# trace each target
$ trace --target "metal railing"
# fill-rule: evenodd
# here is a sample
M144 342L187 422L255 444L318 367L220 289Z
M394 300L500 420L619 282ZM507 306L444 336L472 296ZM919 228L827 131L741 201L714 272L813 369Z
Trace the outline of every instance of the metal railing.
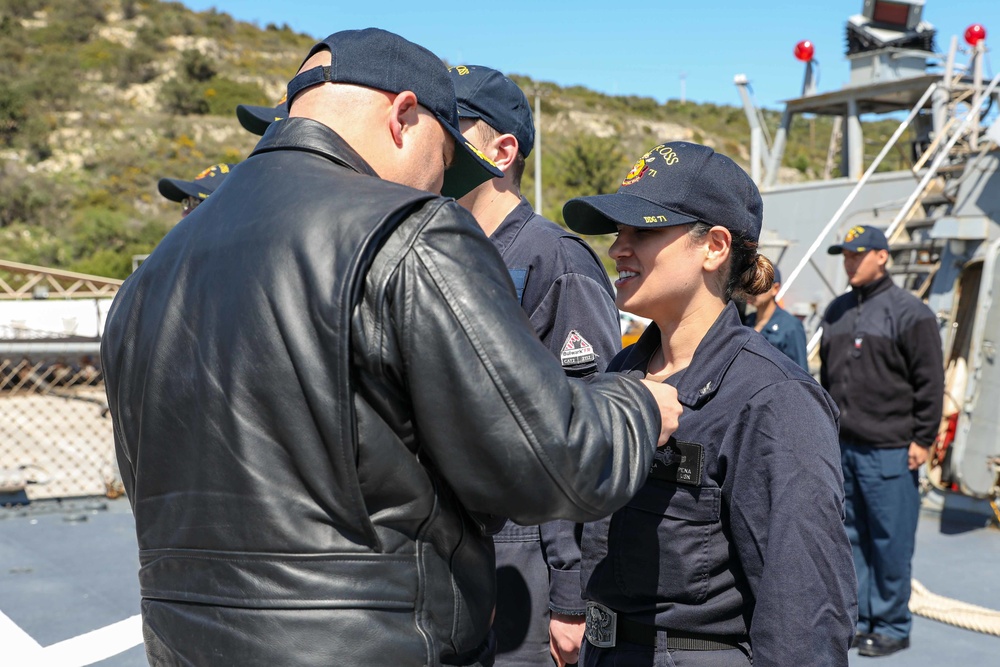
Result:
M780 301L826 239L830 233L842 219L844 214L857 197L881 163L927 102L939 84L935 83L930 85L899 126L874 160L814 241L797 265L784 281L775 299Z
M979 109L973 106L960 124L952 130L954 118L945 127L945 131L925 152L918 163L923 165L936 150L936 155L913 191L885 231L887 239L894 239L898 231L914 214L917 206L923 199L931 183L960 139L967 134L973 121L978 122ZM926 91L894 133L882 150L814 241L803 257L782 285L775 299L781 300L793 282L801 273L834 228L841 221L844 214L880 164L940 84L934 83ZM822 328L818 328L807 344L807 353L811 358L821 341ZM988 99L1000 85L1000 74L997 74L977 99Z
M101 495L120 496L121 484L115 460L111 420L106 404L102 376L94 357L80 356L41 360L0 356L0 504L47 498L62 498Z

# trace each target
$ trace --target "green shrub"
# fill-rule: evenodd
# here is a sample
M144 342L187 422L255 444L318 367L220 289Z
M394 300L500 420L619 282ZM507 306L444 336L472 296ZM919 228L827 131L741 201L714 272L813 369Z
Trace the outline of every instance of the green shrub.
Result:
M119 44L102 39L97 39L84 44L77 52L77 61L82 68L89 70L97 70L105 72L109 72L115 68L122 57L131 51Z
M619 147L619 141L613 138L602 138L582 133L573 138L557 152L563 180L567 188L567 199L574 196L604 194L616 191L627 168L628 160Z
M42 9L45 4L45 0L0 0L0 13L8 15L20 19L32 17L34 13Z
M141 84L151 82L157 76L156 61L158 54L152 47L137 43L134 48L123 51L120 55L118 63L118 74L117 81L120 86L125 87L132 84Z
M12 81L0 78L0 145L9 146L14 138L21 129L28 113L27 104L27 99L23 92L14 86Z
M122 0L122 12L125 20L131 20L137 17L140 13L139 1L135 0Z
M165 109L169 112L182 115L205 114L209 112L209 102L205 95L206 85L196 83L181 77L177 77L165 83L161 89L160 96Z
M268 105L269 101L260 86L255 83L241 83L222 77L215 77L208 85L204 93L208 106L208 113L223 116L232 116L238 104Z
M218 73L214 62L206 55L196 50L187 50L183 52L181 59L181 72L189 79L196 82L206 82L212 79Z
M4 258L19 262L43 266L64 266L69 259L69 254L66 244L50 231L40 227L18 223L0 230L0 247L4 247Z

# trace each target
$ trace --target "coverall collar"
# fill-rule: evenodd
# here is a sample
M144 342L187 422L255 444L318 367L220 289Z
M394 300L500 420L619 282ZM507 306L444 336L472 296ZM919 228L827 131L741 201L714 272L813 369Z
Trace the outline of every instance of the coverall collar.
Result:
M522 196L519 204L507 215L503 221L494 231L490 239L501 255L513 244L518 234L524 226L535 214L529 202Z
M712 398L717 391L726 373L738 354L742 350L753 333L751 329L742 325L735 303L729 302L699 344L689 366L668 378L665 382L676 387L679 401L687 407L697 408ZM660 333L656 324L651 322L640 338L629 352L622 367L622 371L641 370L644 374L651 357L660 344Z

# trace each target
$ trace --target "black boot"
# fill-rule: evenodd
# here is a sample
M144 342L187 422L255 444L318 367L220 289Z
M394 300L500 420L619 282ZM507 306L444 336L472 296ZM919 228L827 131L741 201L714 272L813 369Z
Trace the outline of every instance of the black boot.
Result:
M867 636L864 641L858 644L859 648L859 655L863 656L874 657L886 656L909 647L909 638L896 639L876 633Z

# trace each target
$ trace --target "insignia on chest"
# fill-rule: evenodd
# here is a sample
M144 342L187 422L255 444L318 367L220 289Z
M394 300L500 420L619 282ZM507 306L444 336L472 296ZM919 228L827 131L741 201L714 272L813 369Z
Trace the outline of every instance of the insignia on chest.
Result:
M700 444L680 441L670 438L666 445L657 449L649 474L650 477L664 481L693 486L701 486L704 463L704 446Z

